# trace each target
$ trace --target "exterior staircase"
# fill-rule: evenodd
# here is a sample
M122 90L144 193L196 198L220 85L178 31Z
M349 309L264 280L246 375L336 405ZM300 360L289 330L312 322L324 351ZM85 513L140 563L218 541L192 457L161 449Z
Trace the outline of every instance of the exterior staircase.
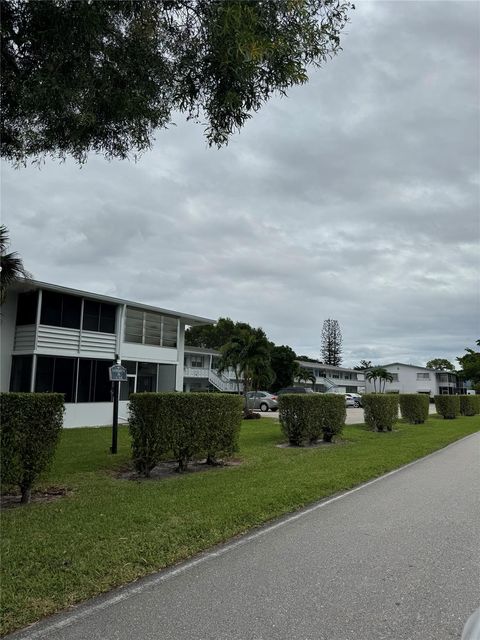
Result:
M232 380L226 376L213 369L209 369L208 378L209 382L219 390L225 392L238 392L236 381ZM239 386L241 392L243 388L243 385L240 381Z

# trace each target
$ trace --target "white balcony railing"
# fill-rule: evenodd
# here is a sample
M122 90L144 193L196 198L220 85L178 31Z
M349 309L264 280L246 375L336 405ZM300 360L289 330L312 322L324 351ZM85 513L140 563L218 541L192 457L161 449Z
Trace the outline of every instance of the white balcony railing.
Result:
M113 358L115 354L116 339L115 334L89 331L83 331L76 329L39 325L37 335L36 349L42 351L55 350L55 352L60 351L70 354L100 354Z

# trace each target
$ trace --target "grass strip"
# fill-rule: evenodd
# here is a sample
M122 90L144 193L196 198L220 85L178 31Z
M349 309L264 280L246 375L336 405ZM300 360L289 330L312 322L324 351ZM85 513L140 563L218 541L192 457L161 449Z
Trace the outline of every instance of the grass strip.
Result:
M118 456L109 455L110 433L109 428L64 430L52 470L42 478L43 486L66 485L72 494L53 502L33 504L3 511L1 521L2 618L0 632L4 634L71 605L172 564L267 521L335 493L352 487L423 456L480 429L480 420L475 416L448 421L432 417L423 425L398 424L393 433L372 433L362 425L346 426L341 444L309 449L277 448L282 439L278 422L266 419L244 423L240 443L241 466L222 468L160 480L136 481L119 479L115 472L129 462L129 436L126 428L120 428Z

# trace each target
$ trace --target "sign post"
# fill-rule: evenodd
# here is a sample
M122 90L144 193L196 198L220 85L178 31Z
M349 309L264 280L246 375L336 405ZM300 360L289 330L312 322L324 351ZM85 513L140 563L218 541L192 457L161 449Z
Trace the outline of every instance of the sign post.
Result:
M127 381L127 370L117 361L115 364L109 368L109 378L113 385L113 410L112 433L112 437L111 454L117 454L118 432L118 411L119 395L120 383L123 381Z

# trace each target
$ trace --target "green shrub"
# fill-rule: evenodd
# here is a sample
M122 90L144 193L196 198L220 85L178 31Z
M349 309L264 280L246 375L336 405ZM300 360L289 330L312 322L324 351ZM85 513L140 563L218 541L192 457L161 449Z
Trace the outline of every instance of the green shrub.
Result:
M346 408L344 395L327 394L318 396L319 400L321 417L323 440L326 442L331 442L334 435L340 435L345 424L346 416Z
M343 395L325 394L284 394L279 397L279 417L282 430L291 445L300 446L307 442L314 443L322 436L325 442L331 442L334 435L340 434L343 428L346 416L345 399Z
M316 420L311 411L311 403L309 402L310 394L287 394L279 395L279 420L283 432L292 446L301 446L308 439L310 439L315 431L315 428L310 426L310 421ZM318 434L321 434L321 425L319 422L318 427Z
M232 455L237 449L242 415L243 401L239 396L219 393L213 394L200 392L195 394L187 393L151 393L131 394L130 399L129 431L132 437L132 456L137 472L149 477L151 471L166 454L171 453L178 462L178 471L185 471L191 458L205 456L211 462L221 455Z
M479 403L477 399L480 399L480 396L468 395L459 395L460 405L460 414L464 416L473 416L477 413L479 413Z
M460 400L459 396L451 395L435 395L435 405L437 413L445 419L454 419L459 415L460 411Z
M165 422L165 405L158 401L158 394L150 393L137 393L129 395L129 417L128 424L131 437L132 457L134 465L138 473L147 477L162 457L168 450L169 443L167 430Z
M57 393L1 393L0 467L2 471L2 486L17 485L21 491L21 501L25 503L30 501L32 488L39 476L48 466L53 458L63 424L64 402L64 395Z
M364 409L365 422L368 426L376 431L391 431L398 418L399 395L389 394L370 393L362 395L362 402Z
M400 394L400 408L402 416L409 424L422 424L427 420L429 413L429 408L430 400L429 395L423 394Z

